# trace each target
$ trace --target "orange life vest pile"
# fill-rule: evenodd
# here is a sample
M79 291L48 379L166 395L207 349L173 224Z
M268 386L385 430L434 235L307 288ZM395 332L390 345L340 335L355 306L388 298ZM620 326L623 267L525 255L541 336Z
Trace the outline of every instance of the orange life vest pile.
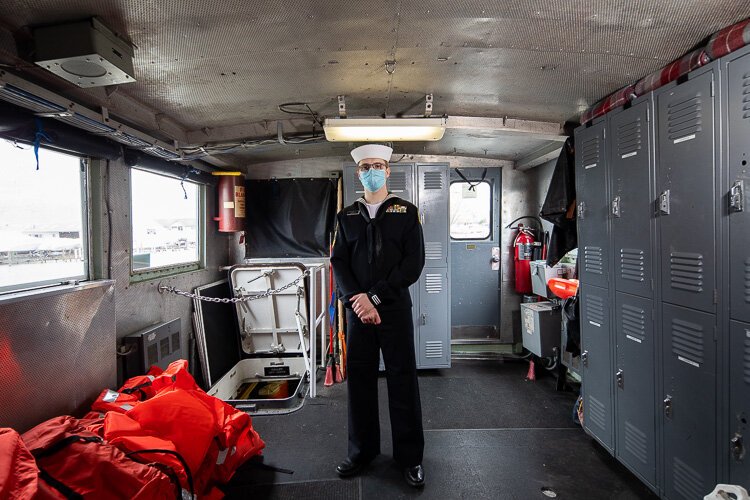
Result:
M105 388L92 406L92 412L82 419L67 416L50 419L20 436L11 429L0 429L0 498L68 498L80 495L86 498L181 498L183 493L192 493L200 498L219 498L223 495L215 485L228 482L241 463L262 451L264 443L252 427L249 415L202 391L187 370L187 361L180 360L172 363L165 371L153 366L147 375L131 378L117 392Z

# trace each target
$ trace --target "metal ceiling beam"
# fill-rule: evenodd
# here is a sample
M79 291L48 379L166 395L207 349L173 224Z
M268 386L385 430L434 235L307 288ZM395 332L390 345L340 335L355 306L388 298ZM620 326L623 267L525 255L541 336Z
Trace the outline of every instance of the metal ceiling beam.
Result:
M564 134L561 124L554 122L546 122L507 118L494 118L462 116L448 116L447 128L459 130L483 130L505 132L509 134L519 134L554 141L563 142L568 138Z
M562 148L562 143L556 142L551 142L537 149L531 153L520 159L515 162L514 169L524 171L538 166L549 161L557 158Z

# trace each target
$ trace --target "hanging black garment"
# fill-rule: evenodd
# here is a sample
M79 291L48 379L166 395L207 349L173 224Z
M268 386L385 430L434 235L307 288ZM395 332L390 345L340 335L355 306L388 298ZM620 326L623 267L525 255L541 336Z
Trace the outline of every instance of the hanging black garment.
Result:
M569 137L566 141L559 155L545 200L540 213L541 217L554 225L547 252L547 265L552 266L558 263L561 258L569 251L577 247L576 207L574 146L573 138Z

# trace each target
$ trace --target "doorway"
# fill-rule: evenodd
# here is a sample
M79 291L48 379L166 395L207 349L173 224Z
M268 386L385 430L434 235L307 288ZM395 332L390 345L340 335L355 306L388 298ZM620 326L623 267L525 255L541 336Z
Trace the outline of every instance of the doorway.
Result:
M451 344L500 344L500 287L501 281L500 242L500 209L501 177L499 168L466 168L450 169L450 236L452 273L451 292Z

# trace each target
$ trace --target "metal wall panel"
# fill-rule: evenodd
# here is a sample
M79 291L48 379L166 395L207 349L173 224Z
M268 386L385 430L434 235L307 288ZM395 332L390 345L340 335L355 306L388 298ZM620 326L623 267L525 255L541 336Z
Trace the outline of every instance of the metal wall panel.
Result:
M747 451L750 446L750 385L750 324L733 321L730 327L731 374L730 385L729 434L730 444L730 483L742 485L746 488L750 488L750 456Z
M655 372L655 336L653 306L653 300L618 292L616 296L615 322L617 351L616 372L616 421L617 445L616 456L632 470L653 487L656 485L656 457Z
M583 390L585 412L584 425L587 431L592 435L612 454L614 447L613 422L613 375L611 355L612 349L609 292L605 289L585 284L581 287L581 318L580 322L581 332L583 371Z
M657 96L658 122L658 153L657 190L660 194L656 204L659 215L662 295L665 302L715 313L714 295L716 290L715 153L714 118L714 72L709 71L679 85L667 88Z
M750 322L750 209L748 195L750 188L750 125L750 53L727 63L726 74L728 89L726 110L728 123L727 131L728 135L729 189L730 206L729 211L729 250L730 314L732 318L742 321Z
M715 315L667 304L663 304L662 314L664 387L664 404L662 415L664 438L664 495L671 499L683 498L688 499L701 498L713 489L717 481L716 454L717 395L716 390L716 344Z
M575 136L576 147L576 178L578 205L579 280L583 283L607 288L609 279L610 248L608 228L608 216L610 208L607 185L608 181L607 156L605 145L605 128L606 122L602 121L590 127L577 129Z
M115 294L113 281L98 281L79 286L7 295L0 300L0 407L0 427L11 427L22 433L45 420L55 416L69 414L82 416L103 388L115 388L117 371L115 349Z
M653 218L651 186L653 164L652 151L651 100L647 99L611 116L609 121L611 198L610 206L612 227L616 290L644 297L653 297L652 252L652 226Z

